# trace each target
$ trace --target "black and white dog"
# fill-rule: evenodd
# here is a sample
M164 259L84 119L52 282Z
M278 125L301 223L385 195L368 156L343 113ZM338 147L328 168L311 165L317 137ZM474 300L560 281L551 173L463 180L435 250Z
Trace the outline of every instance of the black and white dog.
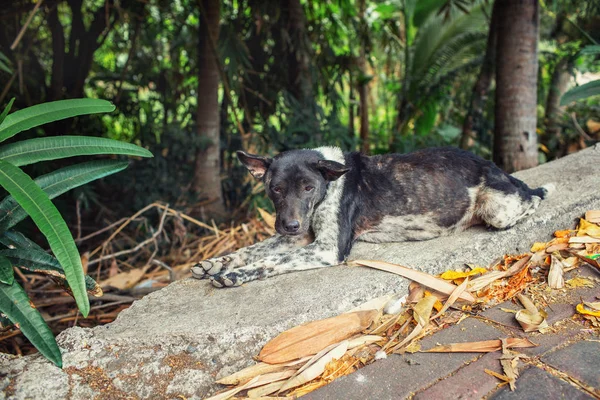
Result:
M467 152L454 148L427 149L408 154L394 154L369 157L359 153L345 153L334 147L287 151L271 159L238 151L238 157L254 177L263 181L268 195L276 208L276 235L268 239L225 256L202 261L191 268L195 278L209 278L215 287L237 286L245 282L290 272L331 266L339 263L348 255L355 240L371 242L393 242L430 239L455 232L482 223L497 229L510 228L522 218L533 213L554 185L531 189L521 181L504 172L492 163Z

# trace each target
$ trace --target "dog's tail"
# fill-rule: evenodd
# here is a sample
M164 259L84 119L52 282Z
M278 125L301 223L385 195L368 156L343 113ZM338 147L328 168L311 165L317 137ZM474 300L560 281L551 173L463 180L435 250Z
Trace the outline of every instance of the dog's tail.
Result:
M538 188L534 189L531 190L531 194L539 197L542 199L546 199L552 195L556 190L556 187L554 183L547 183Z

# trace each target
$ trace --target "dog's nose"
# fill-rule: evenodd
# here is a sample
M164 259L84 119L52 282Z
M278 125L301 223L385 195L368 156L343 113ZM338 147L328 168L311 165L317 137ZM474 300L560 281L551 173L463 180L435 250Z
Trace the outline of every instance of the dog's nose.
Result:
M288 222L285 226L286 231L291 233L292 232L296 232L299 230L300 224L298 220L295 220Z

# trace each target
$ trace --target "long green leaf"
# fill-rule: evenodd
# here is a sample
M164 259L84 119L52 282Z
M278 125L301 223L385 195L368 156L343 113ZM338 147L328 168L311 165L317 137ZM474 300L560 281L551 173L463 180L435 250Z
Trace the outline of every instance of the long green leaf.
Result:
M86 294L84 276L81 262L78 251L72 236L63 218L42 189L26 174L17 167L3 160L0 160L0 183L17 201L31 217L41 231L45 235L54 254L63 267L68 281L79 309L85 318L89 312L89 301Z
M0 115L0 126L10 111L15 100L14 96L9 102L3 111Z
M76 156L88 155L111 154L116 154L145 157L152 157L152 153L147 150L136 145L105 138L84 137L74 136L63 136L59 137L48 137L26 140L7 145L0 148L0 159L7 161L16 166L21 166L31 164L42 161L52 160Z
M37 250L43 252L44 250L37 244L26 237L21 233L17 231L6 231L0 235L0 243L9 248L17 248L30 249Z
M20 285L16 281L11 285L0 283L0 310L14 323L18 323L21 331L40 352L57 366L62 368L62 357L58 346L52 333L39 312L31 306L28 296Z
M36 184L43 189L50 199L54 198L72 189L90 182L118 172L126 168L128 164L128 161L106 160L96 160L59 169L48 174L39 177L35 179ZM0 232L6 231L28 216L25 211L12 196L7 196L0 204Z
M595 80L574 88L566 92L562 97L560 102L561 106L566 105L572 102L572 101L576 101L590 97L600 95L600 80Z
M13 265L32 272L50 275L62 282L67 286L66 277L64 273L64 269L54 257L43 251L20 248L14 249L0 250L0 259L5 258L11 263L11 272ZM85 274L85 282L87 291L91 294L96 296L101 295L102 291L94 279Z
M22 131L27 130L40 125L76 116L89 114L110 112L114 111L115 107L112 103L104 100L94 99L71 99L45 103L26 108L15 112L9 115L0 126L0 142L9 138Z
M11 285L14 281L14 272L11 261L7 258L1 255L0 256L0 282L6 284Z
M39 311L32 307L29 298L21 286L15 281L11 286L0 282L0 309L13 323L17 324L27 339L47 358L59 367L62 367L62 357L54 336L46 324Z

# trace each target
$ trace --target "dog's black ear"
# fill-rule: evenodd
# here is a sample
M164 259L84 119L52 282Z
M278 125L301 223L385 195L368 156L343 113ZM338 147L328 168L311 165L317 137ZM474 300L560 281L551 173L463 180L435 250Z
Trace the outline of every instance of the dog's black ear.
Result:
M272 159L246 153L243 151L237 151L237 157L241 162L249 171L256 179L262 179L269 167L272 161Z
M316 167L327 181L335 181L351 169L342 164L334 161L328 160L319 160L316 165Z

